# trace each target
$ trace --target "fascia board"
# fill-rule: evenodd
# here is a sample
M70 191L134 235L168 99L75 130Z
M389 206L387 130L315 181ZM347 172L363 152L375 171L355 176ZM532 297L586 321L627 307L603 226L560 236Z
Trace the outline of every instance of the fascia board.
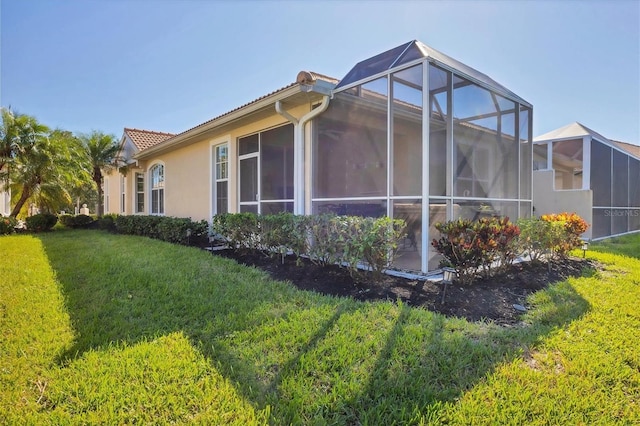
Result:
M284 100L289 97L301 92L301 86L297 85L273 94L266 97L237 110L224 115L202 126L198 126L194 128L147 149L134 156L135 159L140 160L149 158L180 145L188 142L211 130L221 126L230 124L258 111L269 107L279 100Z
M534 138L533 143L535 144L539 144L551 142L558 142L562 141L571 140L581 139L585 137L585 136L594 138L591 136L593 135L586 134L582 135L578 135L568 136L560 138L552 138L538 139Z

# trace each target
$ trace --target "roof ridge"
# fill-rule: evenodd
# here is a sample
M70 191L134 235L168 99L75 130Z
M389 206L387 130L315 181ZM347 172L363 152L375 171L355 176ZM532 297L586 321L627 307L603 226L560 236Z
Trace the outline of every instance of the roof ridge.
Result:
M310 70L308 72L321 79L331 82L337 82L340 80L339 79L329 76L325 74L320 73Z

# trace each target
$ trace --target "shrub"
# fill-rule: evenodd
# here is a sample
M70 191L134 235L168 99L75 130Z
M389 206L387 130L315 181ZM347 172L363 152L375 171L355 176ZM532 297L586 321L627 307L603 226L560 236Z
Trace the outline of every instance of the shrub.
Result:
M259 249L259 227L258 216L253 213L225 213L214 216L213 221L213 231L223 237L228 243L230 247L235 250Z
M115 232L116 230L115 221L118 215L114 214L105 214L97 219L96 221L98 229L105 230L111 232Z
M76 216L75 215L74 226L76 228L88 228L95 222L94 218L88 215L85 215L81 214Z
M290 213L279 213L281 214L259 216L260 242L261 248L269 254L280 254L282 264L289 249L290 243L292 240L294 227L293 225L294 215Z
M510 265L518 254L517 238L520 233L519 227L510 222L508 217L500 218L499 217L483 218L474 222L467 219L461 219L435 224L436 229L442 234L440 238L432 241L433 246L446 260L448 264L456 269L459 279L464 283L469 283L479 271L484 271L488 277L491 273L492 267L497 261L499 266L504 267Z
M17 220L13 217L6 217L0 216L0 235L7 235L11 234L15 232L15 227L17 224Z
M386 217L376 219L370 218L362 218L362 232L360 238L356 240L361 244L361 259L371 268L377 280L382 274L393 262L399 246L400 241L405 237L404 231L406 227L404 220L394 219Z
M536 217L518 219L517 223L520 228L520 235L517 242L517 247L520 254L524 255L528 255L531 261L540 261L545 256L553 256L555 247L561 243L565 235L564 227L561 223L546 221Z
M158 223L156 229L158 239L169 242L186 245L190 245L192 241L198 241L207 237L208 233L208 225L207 221L194 222L188 218L162 217Z
M58 216L58 220L63 226L71 228L73 227L74 218L75 216L74 215L66 214L62 214Z
M60 215L58 219L60 223L66 227L73 228L89 228L93 223L95 221L94 218L88 215L84 215L82 214L74 216L75 215L70 215L64 214L66 215Z
M206 220L195 222L188 218L180 218L160 216L152 216L132 215L130 216L103 216L104 224L99 225L109 227L112 220L115 225L115 231L119 233L124 234L144 236L169 242L186 245L195 242L199 244L207 240L209 226Z
M377 279L392 263L400 241L404 236L403 230L405 225L403 220L392 220L386 217L378 219L328 214L313 216L302 216L285 213L258 216L250 213L228 213L217 215L213 218L213 229L215 233L222 235L232 248L237 250L248 249L255 249L280 256L283 261L289 249L298 256L307 255L312 262L324 266L336 264L348 267L353 275L358 269L359 263L366 263L375 274Z
M450 266L455 268L459 279L465 283L471 281L477 270L482 265L482 252L477 242L477 236L471 220L461 218L459 219L435 224L435 227L441 234L440 238L432 240L432 246L443 256Z
M490 275L492 265L497 261L500 268L504 269L512 264L518 254L517 239L520 234L520 228L511 222L508 217L486 217L478 220L473 226L480 237L478 241L482 251L483 267L486 272L487 276Z
M551 223L558 223L564 231L563 238L556 240L551 248L557 257L566 257L569 251L581 246L582 242L581 235L588 229L588 225L585 220L575 213L569 213L565 212L557 214L542 215L541 220Z
M322 215L311 216L307 224L307 230L310 240L310 244L307 251L312 262L324 266L339 263L342 257L344 242L344 237L342 237L341 232L344 228L337 216L333 214L320 214Z
M56 215L48 213L41 213L27 218L26 221L27 230L34 232L41 232L50 231L53 227L57 223L58 219Z
M146 237L158 239L159 236L157 228L158 225L163 218L162 216L152 216L130 215L116 216L115 222L116 232L124 234L133 235L146 236Z

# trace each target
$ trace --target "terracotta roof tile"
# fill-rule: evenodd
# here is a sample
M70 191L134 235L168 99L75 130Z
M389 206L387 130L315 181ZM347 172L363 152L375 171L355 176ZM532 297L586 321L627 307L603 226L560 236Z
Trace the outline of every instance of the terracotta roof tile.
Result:
M127 134L139 151L149 148L162 142L176 135L175 134L167 133L131 128L125 128L124 130L126 134Z
M239 106L233 109L188 129L182 132L178 133L178 135L183 134L200 127L207 125L207 124L226 116L234 112L244 108L258 102L263 99L282 91L294 86L301 82L297 81L278 89L273 91L249 102ZM308 72L314 78L317 80L321 80L336 85L340 80L319 73L313 72Z

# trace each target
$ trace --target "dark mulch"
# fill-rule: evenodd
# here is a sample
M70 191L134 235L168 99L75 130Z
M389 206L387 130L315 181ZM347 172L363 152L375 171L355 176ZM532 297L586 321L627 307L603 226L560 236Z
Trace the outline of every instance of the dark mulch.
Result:
M482 278L469 285L463 285L456 283L447 286L445 302L441 304L442 294L442 284L428 281L414 280L384 275L380 282L373 281L371 273L362 272L354 279L346 269L335 266L322 267L314 264L307 259L300 259L297 263L295 257L287 256L283 265L280 258L271 258L262 253L239 253L229 250L214 251L214 255L231 258L243 264L256 267L267 272L275 279L290 282L300 289L317 292L328 295L348 297L363 301L390 300L395 301L399 299L411 306L420 307L449 316L462 317L472 321L487 319L503 325L512 325L519 322L521 314L512 305L525 305L527 296L555 282L561 281L569 277L581 276L586 269L594 269L598 266L590 261L579 258L570 258L560 261L552 262L550 271L546 263L522 263L512 266L508 272L486 279Z

